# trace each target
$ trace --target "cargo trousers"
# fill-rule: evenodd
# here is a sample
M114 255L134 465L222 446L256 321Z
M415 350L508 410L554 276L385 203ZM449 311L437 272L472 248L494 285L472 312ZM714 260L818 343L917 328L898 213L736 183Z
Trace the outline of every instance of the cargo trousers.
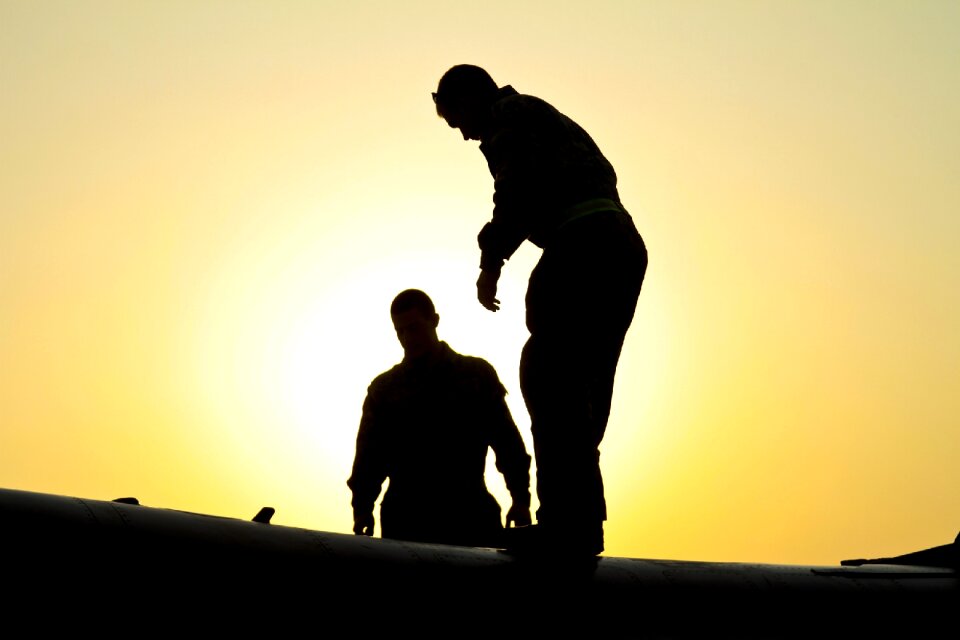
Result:
M621 211L601 211L565 224L545 245L543 253L530 277L526 298L526 322L530 336L523 349L520 367L520 386L530 416L537 470L537 492L540 504L536 519L545 531L566 533L574 544L584 543L602 550L603 524L607 514L598 452L609 417L616 369L626 333L632 321L648 262L647 250L629 215Z

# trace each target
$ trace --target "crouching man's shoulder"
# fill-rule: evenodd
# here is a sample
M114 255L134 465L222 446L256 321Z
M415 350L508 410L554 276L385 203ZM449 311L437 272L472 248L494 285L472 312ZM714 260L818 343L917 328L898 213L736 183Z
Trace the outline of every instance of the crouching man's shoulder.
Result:
M457 363L457 367L461 375L480 384L493 385L499 390L505 392L495 369L489 362L482 358L474 356L462 355L458 354Z
M403 378L401 365L397 364L390 369L376 376L369 385L367 391L368 395L381 395L390 393L398 388L402 383Z

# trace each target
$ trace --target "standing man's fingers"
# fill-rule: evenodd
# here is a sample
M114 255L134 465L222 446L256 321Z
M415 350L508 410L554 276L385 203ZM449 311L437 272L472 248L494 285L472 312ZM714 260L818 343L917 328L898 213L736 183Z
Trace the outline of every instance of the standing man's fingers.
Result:
M499 309L500 302L496 297L499 273L487 270L482 270L477 281L477 293L478 301L487 309L494 312Z

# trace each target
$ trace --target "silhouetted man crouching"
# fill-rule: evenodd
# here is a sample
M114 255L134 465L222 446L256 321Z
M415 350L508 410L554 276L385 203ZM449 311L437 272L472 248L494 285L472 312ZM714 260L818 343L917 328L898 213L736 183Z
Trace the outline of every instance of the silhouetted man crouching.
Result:
M374 535L373 509L384 479L391 479L381 505L381 533L384 538L474 546L501 546L501 508L485 486L484 475L488 447L495 451L497 468L503 475L513 501L506 520L520 526L530 524L529 457L505 401L505 390L492 366L483 359L458 354L436 336L439 318L429 297L424 292L410 289L402 292L392 301L391 317L404 353L403 361L376 378L369 387L359 431L352 474L347 484L353 492L354 534Z

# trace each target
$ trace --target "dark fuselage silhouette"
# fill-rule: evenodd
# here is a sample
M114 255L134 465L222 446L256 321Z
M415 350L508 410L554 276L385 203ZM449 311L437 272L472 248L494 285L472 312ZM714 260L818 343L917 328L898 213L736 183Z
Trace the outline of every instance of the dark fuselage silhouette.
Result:
M604 557L586 560L562 554L533 558L486 550L375 539L140 505L0 489L0 518L6 555L4 604L11 632L21 619L63 634L75 633L78 625L95 628L97 637L112 637L146 628L176 636L186 629L212 634L296 635L318 626L355 630L358 636L412 635L418 638L565 637L572 632L599 638L935 638L956 624L960 542L860 566L813 566Z

